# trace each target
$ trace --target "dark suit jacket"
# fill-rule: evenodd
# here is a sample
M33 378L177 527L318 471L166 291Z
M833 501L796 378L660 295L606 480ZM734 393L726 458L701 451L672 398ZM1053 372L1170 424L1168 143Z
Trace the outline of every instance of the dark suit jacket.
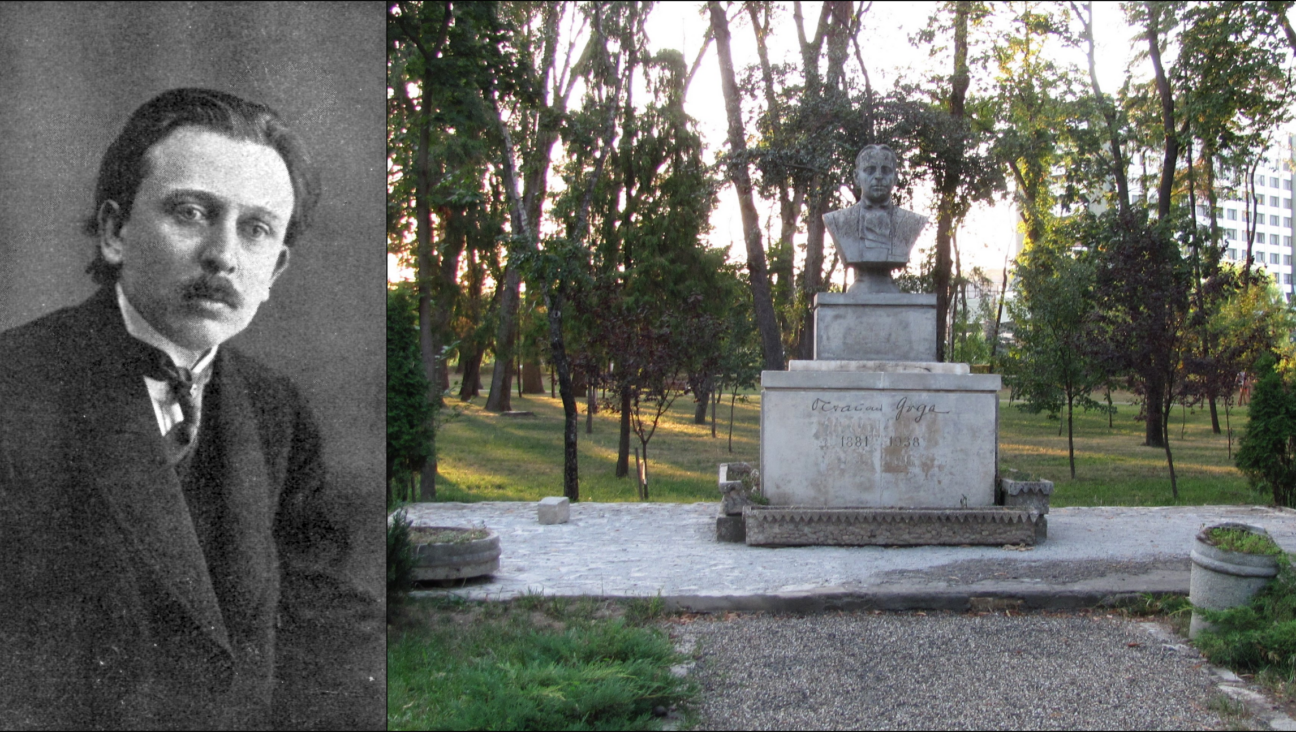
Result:
M226 345L220 349L204 399L203 437L193 463L203 478L187 498L176 472L165 462L164 447L143 380L124 363L126 333L112 288L104 288L89 300L0 335L0 728L263 728L271 726L380 727L382 679L357 679L346 658L362 646L382 643L379 600L358 590L339 568L350 545L345 531L323 511L324 475L318 429L296 389L286 380ZM355 701L339 710L338 699Z

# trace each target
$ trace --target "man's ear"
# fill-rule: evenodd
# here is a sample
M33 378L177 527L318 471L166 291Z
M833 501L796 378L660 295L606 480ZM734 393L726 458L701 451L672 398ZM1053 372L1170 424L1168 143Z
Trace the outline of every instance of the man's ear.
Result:
M105 200L97 213L97 218L100 240L100 250L105 260L110 264L116 265L123 263L123 244L120 234L124 223L120 206L113 200Z
M285 246L282 247L272 273L271 280L271 286L278 278L287 268L290 260L290 249Z

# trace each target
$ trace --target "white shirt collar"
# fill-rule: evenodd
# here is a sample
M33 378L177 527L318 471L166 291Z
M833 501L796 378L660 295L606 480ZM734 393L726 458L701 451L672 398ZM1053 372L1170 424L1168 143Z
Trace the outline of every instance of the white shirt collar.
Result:
M119 282L115 286L119 306L123 316L126 329L129 335L161 350L169 356L174 364L194 372L202 371L210 365L216 354L218 346L213 347L204 353L197 354L176 344L168 339L151 326L147 321L130 303Z

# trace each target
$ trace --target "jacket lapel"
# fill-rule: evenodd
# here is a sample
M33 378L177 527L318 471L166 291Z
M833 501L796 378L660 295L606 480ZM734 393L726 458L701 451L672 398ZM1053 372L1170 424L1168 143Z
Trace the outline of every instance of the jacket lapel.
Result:
M124 359L126 332L114 300L106 302L103 293L86 304L91 328L83 356L89 370L77 442L87 475L104 499L129 548L189 614L206 636L227 653L231 652L227 631L178 477L166 461L156 419L142 377L131 372Z
M215 479L220 481L225 504L225 554L223 564L214 570L224 573L225 616L231 627L248 631L260 625L263 599L272 586L271 575L275 568L273 534L272 488L247 386L232 359L223 351L218 354L213 380L218 382L218 423L212 426L218 430L221 444L221 458L217 461Z

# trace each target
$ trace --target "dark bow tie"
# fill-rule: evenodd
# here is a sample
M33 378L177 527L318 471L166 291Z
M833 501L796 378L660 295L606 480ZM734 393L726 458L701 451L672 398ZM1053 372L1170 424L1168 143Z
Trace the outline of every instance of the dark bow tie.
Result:
M196 373L187 368L177 366L163 351L140 341L136 362L142 374L149 378L164 382L169 386L171 396L180 406L184 421L175 424L167 435L179 448L186 449L194 442L200 423L200 393L203 386L210 380L212 370L210 366Z

